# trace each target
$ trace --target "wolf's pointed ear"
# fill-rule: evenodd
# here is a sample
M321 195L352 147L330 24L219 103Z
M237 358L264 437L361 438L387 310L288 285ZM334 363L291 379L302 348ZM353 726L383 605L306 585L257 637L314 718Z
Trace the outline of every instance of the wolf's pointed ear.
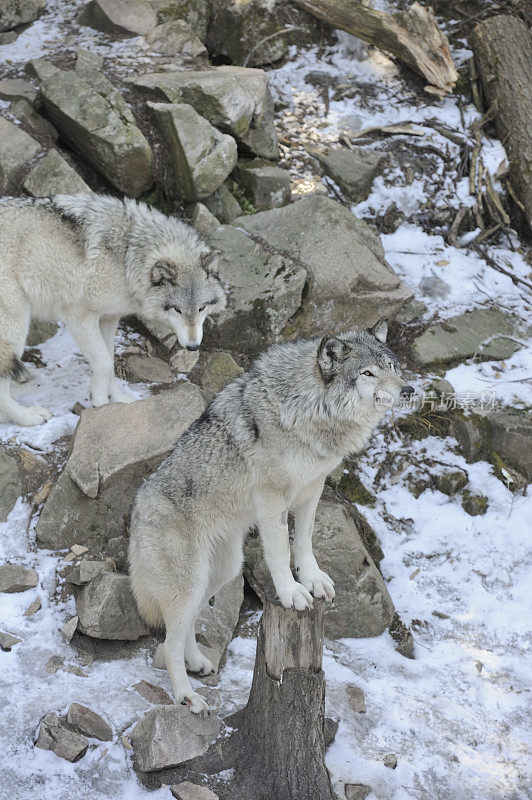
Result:
M338 363L344 353L345 347L343 341L333 336L325 335L318 346L317 357L317 364L324 379L327 383L331 379L334 373L336 364Z
M175 268L171 263L162 261L156 263L152 268L150 277L152 285L159 286L166 282L175 282L176 276Z
M367 329L370 334L374 335L377 340L382 343L385 343L386 341L388 330L388 317L381 317L373 327Z
M201 254L201 266L206 272L208 276L214 275L218 275L219 267L219 258L221 254L219 250L215 250L210 252Z

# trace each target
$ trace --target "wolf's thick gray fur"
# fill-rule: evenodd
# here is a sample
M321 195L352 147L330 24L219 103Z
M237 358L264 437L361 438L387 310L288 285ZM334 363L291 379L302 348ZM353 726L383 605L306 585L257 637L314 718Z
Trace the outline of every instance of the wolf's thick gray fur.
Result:
M189 226L135 201L91 194L78 194L26 200L10 199L0 203L0 412L19 425L41 424L52 415L46 408L24 408L10 396L10 379L19 377L22 370L21 358L31 318L53 321L62 320L70 330L91 367L91 393L94 406L112 402L130 402L133 398L122 390L114 377L113 355L115 333L120 316L137 313L170 323L184 347L196 350L201 341L203 323L207 314L221 310L225 304L225 294L217 274L216 256Z
M347 454L362 450L389 403L414 390L399 377L396 356L385 346L386 323L383 319L370 331L353 331L341 335L274 345L254 363L251 369L223 389L199 419L182 435L171 455L139 490L131 513L130 568L133 589L141 614L151 626L166 626L165 655L176 701L186 701L194 712L206 711L206 700L192 690L185 670L208 673L213 667L201 653L195 641L194 623L201 606L241 569L243 536L254 523L259 527L264 553L279 598L284 605L304 609L312 604L312 596L334 598L333 582L316 564L311 541L315 512L325 479ZM293 546L297 582L291 574L287 516L289 509L294 513L295 531Z

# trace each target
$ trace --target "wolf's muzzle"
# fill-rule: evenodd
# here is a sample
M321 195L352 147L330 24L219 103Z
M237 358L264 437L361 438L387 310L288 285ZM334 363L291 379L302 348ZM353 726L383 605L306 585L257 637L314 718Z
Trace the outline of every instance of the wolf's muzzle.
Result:
M402 398L407 398L411 396L415 392L415 388L409 385L405 385L400 391L400 394Z
M197 351L199 348L199 344L194 344L196 345L187 345L186 348L187 350L192 351Z

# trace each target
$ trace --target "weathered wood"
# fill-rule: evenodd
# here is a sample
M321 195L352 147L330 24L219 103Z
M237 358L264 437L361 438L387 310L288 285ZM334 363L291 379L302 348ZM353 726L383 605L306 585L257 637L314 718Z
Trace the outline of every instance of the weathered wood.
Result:
M510 163L509 179L513 191L524 207L528 226L532 226L532 36L525 23L513 16L499 15L478 23L470 39L487 106L495 106L495 123L498 135L505 146Z
M391 15L374 9L354 0L291 0L298 6L307 12L335 28L339 28L373 45L394 55L423 77L427 82L426 90L438 94L443 94L452 90L458 78L447 39L437 25L432 9L423 7L415 1L407 11Z

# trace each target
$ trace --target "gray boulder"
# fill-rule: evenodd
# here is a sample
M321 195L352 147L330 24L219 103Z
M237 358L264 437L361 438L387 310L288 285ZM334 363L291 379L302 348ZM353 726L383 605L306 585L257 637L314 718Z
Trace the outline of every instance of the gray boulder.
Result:
M168 363L159 358L149 355L132 355L128 357L126 365L128 381L133 382L143 382L165 384L170 384L174 381L171 369Z
M154 158L150 145L136 125L132 112L118 91L104 76L97 72L83 71L83 78L80 72L56 70L40 85L45 106L49 116L67 142L99 172L107 178L117 189L136 198L149 188L153 180Z
M221 185L235 166L237 159L237 144L231 136L221 133L195 111L191 105L186 104L148 103L154 112L159 126L168 146L173 166L176 191L181 199L191 202L207 197Z
M222 66L202 71L152 73L131 78L130 82L150 100L189 104L212 124L235 138L242 150L273 160L278 157L277 137L273 121L273 105L268 86L267 74L261 70L229 66Z
M374 324L379 317L394 315L411 294L386 261L379 237L372 229L343 206L329 198L313 195L281 209L275 209L237 218L232 224L247 231L256 241L264 244L270 251L283 253L305 268L309 279L304 304L296 319L293 332L309 336L342 331L352 326L363 327Z
M289 172L274 165L262 159L240 159L237 164L233 173L233 177L257 211L284 206L290 201L291 193L291 177Z
M511 337L519 337L519 322L516 317L495 309L476 309L431 325L415 340L411 348L411 356L416 363L422 367L428 367L432 365L447 365L464 361L476 355L483 360L508 358L521 347Z
M391 623L394 613L394 607L383 579L363 544L354 522L342 505L334 502L322 501L318 506L314 528L313 545L317 561L321 568L328 573L335 583L336 597L333 606L327 604L325 614L325 632L329 638L353 637L357 638L379 636ZM254 584L259 589L271 580L262 553L259 537L249 537L245 547L245 558Z
M73 701L68 710L67 717L67 724L77 732L91 738L96 738L102 741L112 741L113 737L113 733L110 727L101 716L87 707Z
M321 149L308 147L308 153L318 161L323 173L331 178L344 192L347 198L355 202L360 202L369 196L374 179L381 173L390 159L387 154L364 148L356 148L352 150L339 147L328 147Z
M4 448L0 447L0 523L5 522L15 503L18 498L22 493L22 483L19 471L17 460L6 452Z
M205 397L208 403L215 397L222 388L244 371L236 362L230 353L222 352L215 352L208 355L201 367L198 367L199 378Z
M203 203L197 202L188 207L188 214L189 212L191 222L197 232L201 235L205 235L216 230L220 226L220 222L212 212Z
M76 762L84 756L88 748L89 742L85 737L75 732L68 729L55 713L50 712L42 719L38 736L35 746L42 749L53 751L57 756L65 759L71 762Z
M83 558L79 563L65 569L64 575L66 582L77 586L81 586L91 581L100 574L113 571L112 562L99 559L93 559L89 558Z
M142 480L154 471L173 448L174 443L195 418L201 414L205 406L199 387L182 381L176 387L132 404L114 404L83 411L76 431L71 454L64 471L48 497L37 526L37 539L40 544L53 549L65 548L77 543L95 547L107 555L115 556L114 547L121 542L126 546L125 531L133 497Z
M133 35L146 34L157 25L157 15L147 0L91 0L84 8L81 15L81 22L112 35Z
M235 352L257 355L278 338L292 316L300 306L303 288L306 281L306 272L288 256L272 253L242 232L231 226L222 226L208 237L209 244L221 252L220 265L220 274L224 283L230 286L227 308L218 315L215 322L205 327L204 342L207 349L227 348Z
M12 101L9 108L10 112L28 128L32 134L43 136L48 135L52 141L56 141L58 137L58 133L54 126L47 120L35 111L34 106L26 99L21 97Z
M23 98L33 105L37 97L37 91L31 83L22 79L16 78L7 78L9 79L0 80L0 99L9 101Z
M90 193L92 191L82 178L56 150L52 149L41 159L35 165L30 171L24 180L23 187L28 194L37 197L47 196L60 193L71 194L82 192Z
M150 50L166 55L178 55L188 59L207 57L207 49L189 25L183 20L175 20L159 25L146 36L146 40L150 46Z
M136 768L144 772L149 772L177 766L186 761L204 754L221 732L223 724L217 717L194 714L184 705L160 705L149 711L135 726L131 733L130 738L134 751L134 760Z
M485 419L485 425L490 451L509 463L531 482L532 478L532 412L509 409L491 413Z
M228 224L232 223L234 219L242 214L242 208L228 187L227 182L225 182L212 194L208 197L204 199L204 205L214 216L221 224Z
M358 783L359 784L345 784L345 792L346 800L365 800L372 791L371 787L367 785Z
M78 591L76 598L76 611L78 618L78 631L97 639L114 640L135 640L148 633L148 629L139 614L133 595L128 576L114 573L101 573Z
M0 116L0 195L6 195L15 194L22 179L26 167L39 154L43 152L42 146L18 126Z
M36 570L17 564L5 563L0 566L0 592L11 593L16 593L25 591L29 589L34 588L38 585L39 579Z
M9 31L20 26L25 25L34 21L43 14L46 8L46 0L2 0L0 11L0 32Z
M158 23L164 23L182 19L189 25L202 42L206 41L208 24L211 13L211 0L150 0L151 5L157 13Z

